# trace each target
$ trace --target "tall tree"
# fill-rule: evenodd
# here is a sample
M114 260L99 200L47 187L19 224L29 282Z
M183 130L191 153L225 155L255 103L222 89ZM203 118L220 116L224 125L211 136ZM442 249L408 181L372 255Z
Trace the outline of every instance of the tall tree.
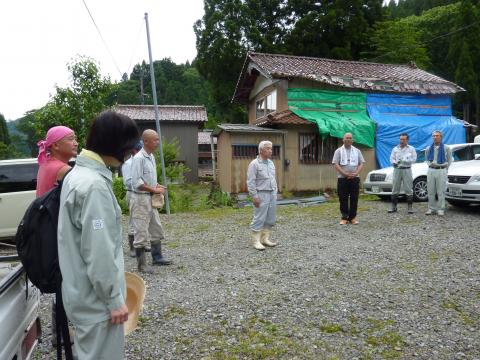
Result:
M108 77L102 77L98 66L94 60L86 57L79 57L67 66L70 73L70 86L65 88L56 87L56 91L49 103L34 113L34 116L39 133L42 137L50 127L58 125L64 125L70 127L75 131L80 147L84 146L86 134L91 121L97 114L112 104L110 96L112 92L112 83Z
M10 143L10 138L6 122L4 115L0 113L0 142L5 143L3 144L9 145Z

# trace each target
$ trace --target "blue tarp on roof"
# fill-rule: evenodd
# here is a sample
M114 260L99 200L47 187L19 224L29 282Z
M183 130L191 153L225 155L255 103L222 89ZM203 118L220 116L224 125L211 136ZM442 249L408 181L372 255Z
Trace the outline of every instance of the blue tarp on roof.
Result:
M400 133L408 133L410 138L409 143L416 148L417 152L424 149L432 144L432 131L437 130L443 131L443 143L449 144L466 143L466 133L462 122L452 115L451 102L450 96L412 95L367 94L367 110L370 118L377 123L376 146L376 157L380 168L390 166L390 155L394 146L398 145Z

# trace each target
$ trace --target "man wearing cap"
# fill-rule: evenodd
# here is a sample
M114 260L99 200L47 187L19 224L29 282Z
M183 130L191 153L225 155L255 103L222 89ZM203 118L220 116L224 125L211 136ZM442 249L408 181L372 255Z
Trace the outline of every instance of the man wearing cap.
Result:
M136 153L142 149L143 145L142 140L136 144L131 157L123 164L121 169L123 180L126 190L126 198L127 204L129 208L129 213L130 213L128 225L128 237L130 253L130 257L136 257L135 250L133 246L134 238L134 231L131 213L131 194L133 190L132 185L131 167L132 163L133 157Z
M138 272L152 273L153 271L147 267L146 260L145 249L148 245L148 238L150 238L152 261L152 265L170 265L171 261L165 259L162 254L161 241L165 238L163 228L161 224L159 214L157 209L152 207L152 194L164 194L165 188L157 183L157 175L155 159L153 153L158 147L160 142L157 132L148 128L142 133L143 147L133 158L131 171L132 185L133 191L131 195L131 217L133 218L134 236L133 246L134 246L137 259Z
M437 130L432 133L433 143L426 150L426 161L428 165L427 177L428 209L425 214L430 215L437 213L440 217L444 215L445 207L445 197L447 178L447 172L452 160L452 156L450 148L443 144L442 140L443 136L442 132Z
M360 222L356 219L358 202L360 181L359 174L364 165L365 161L360 150L353 146L353 135L350 133L345 133L343 137L343 145L335 151L332 162L338 174L337 189L340 205L341 218L340 225L345 225L349 222L355 226Z
M402 184L407 198L408 209L407 210L408 214L413 214L413 181L411 165L416 162L417 156L415 148L409 145L408 144L409 136L405 133L401 133L399 139L399 145L393 148L391 153L390 160L391 163L394 168L393 177L392 201L390 210L388 210L389 213L393 213L397 211L398 197Z

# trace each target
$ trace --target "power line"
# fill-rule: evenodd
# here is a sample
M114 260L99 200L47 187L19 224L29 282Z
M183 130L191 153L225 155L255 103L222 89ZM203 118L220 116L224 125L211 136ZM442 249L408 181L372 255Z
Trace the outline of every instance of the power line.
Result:
M102 35L100 30L95 21L85 1L86 0L82 0L83 3L100 37L110 56L120 75L121 78L123 75L116 61L105 40Z
M133 58L138 48L138 44L141 42L137 40L139 39L139 38L143 28L143 18L140 23L139 29L134 43L132 47L133 47L132 55L131 56L127 70L127 76L130 71L133 60Z

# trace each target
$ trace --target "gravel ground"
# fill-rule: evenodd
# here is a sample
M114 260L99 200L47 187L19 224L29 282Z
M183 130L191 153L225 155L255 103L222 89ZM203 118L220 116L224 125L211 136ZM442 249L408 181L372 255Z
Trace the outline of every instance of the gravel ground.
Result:
M406 204L401 203L398 215L387 214L388 203L364 197L359 204L359 225L339 226L338 201L311 207L286 206L279 208L274 240L280 242L278 247L260 253L248 246L251 209L226 209L162 216L168 238L164 253L176 263L171 267L156 267L156 274L145 276L147 292L139 329L127 337L126 357L130 359L449 359L480 359L480 244L479 233L480 208L450 209L445 217L424 216L426 204L415 204L416 215L406 215ZM43 341L35 353L35 358L55 358L49 343L49 296L44 296L42 301ZM135 259L125 256L126 270L135 272Z

